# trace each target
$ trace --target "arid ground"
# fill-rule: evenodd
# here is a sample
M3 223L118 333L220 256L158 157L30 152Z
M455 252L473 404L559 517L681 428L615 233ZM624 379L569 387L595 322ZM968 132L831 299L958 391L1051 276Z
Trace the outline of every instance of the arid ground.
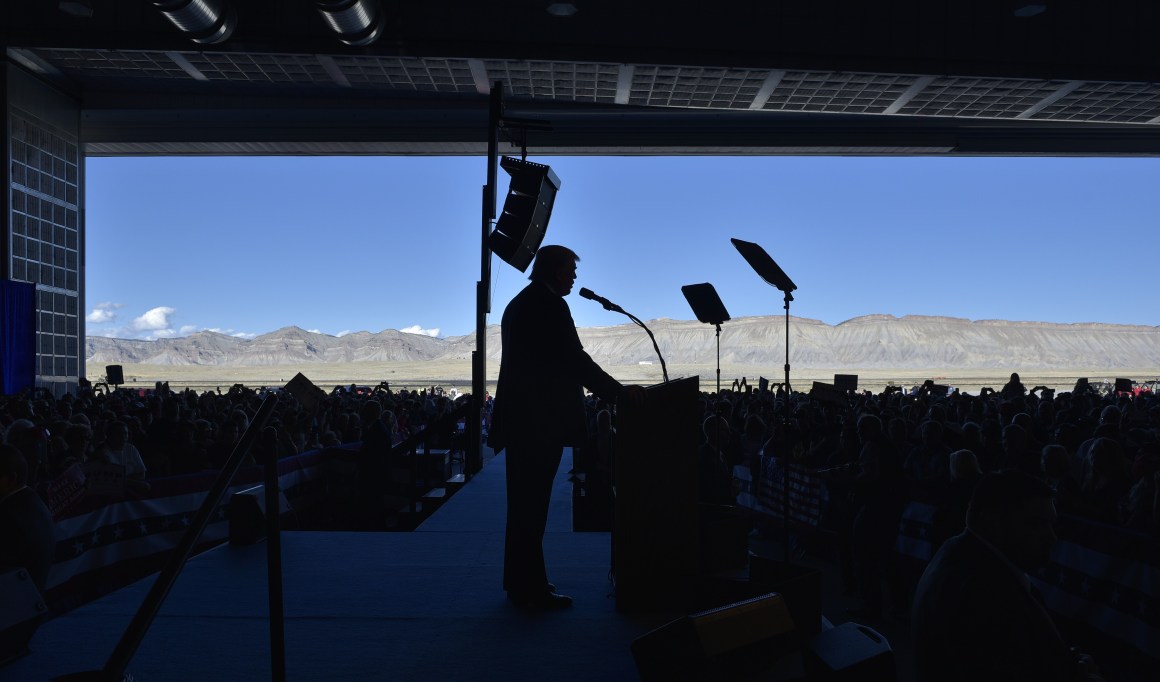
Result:
M471 389L470 367L467 361L413 361L397 362L309 363L256 367L184 366L141 364L124 364L125 388L152 388L157 381L168 381L172 390L189 387L199 390L228 389L234 382L254 387L284 385L299 371L328 392L336 385L352 384L375 386L385 380L394 389L438 386L463 392ZM902 371L796 368L791 367L790 382L796 390L808 390L814 381L831 383L835 373L859 375L859 388L878 392L888 385L911 386L929 379L974 394L984 385L999 389L1017 367L991 370L908 370ZM1073 370L1020 372L1026 388L1043 385L1062 391L1071 389L1078 377L1088 377L1092 382L1123 377L1141 381L1160 378L1160 368L1106 370L1077 368ZM720 382L723 389L731 388L735 380L745 377L748 384L757 387L759 376L778 383L783 380L785 368L722 365ZM654 384L664 380L660 364L605 366L613 376L626 383ZM669 365L669 379L698 375L702 391L716 390L716 367L712 365ZM95 382L104 380L104 366L90 363L88 379ZM488 363L488 390L494 392L498 363Z

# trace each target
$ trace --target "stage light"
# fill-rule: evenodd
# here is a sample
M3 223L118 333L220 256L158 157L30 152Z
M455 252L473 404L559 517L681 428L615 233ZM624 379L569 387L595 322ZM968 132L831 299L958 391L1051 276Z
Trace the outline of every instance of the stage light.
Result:
M203 44L214 44L223 42L231 36L237 25L237 16L232 6L223 0L152 0L154 4L170 22L195 42Z
M511 177L510 187L495 229L488 239L490 249L503 260L522 272L526 270L533 259L544 237L556 195L562 183L549 166L509 157L502 157L500 165Z
M556 17L565 18L572 17L578 12L578 8L575 3L569 2L551 2L546 8L546 12L551 15Z
M316 0L316 7L329 27L337 34L343 43L353 46L364 46L373 43L381 35L384 24L384 13L377 0Z
M58 5L58 9L62 12L77 18L86 19L92 18L94 12L91 0L59 0Z
M1046 2L1021 1L1015 2L1015 8L1013 13L1016 17L1025 18L1037 16L1046 12L1047 8Z

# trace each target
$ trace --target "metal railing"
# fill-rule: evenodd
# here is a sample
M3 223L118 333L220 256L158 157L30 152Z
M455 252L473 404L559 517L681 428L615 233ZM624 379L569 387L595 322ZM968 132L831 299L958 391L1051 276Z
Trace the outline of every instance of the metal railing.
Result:
M104 682L120 682L133 679L126 670L168 594L246 457L258 439L278 402L278 396L270 393L264 399L255 416L235 447L193 519L102 669L69 674L54 679L59 682L99 681ZM285 652L282 595L280 537L277 512L279 508L277 470L277 462L272 458L265 465L268 573L270 590L271 680L285 680Z

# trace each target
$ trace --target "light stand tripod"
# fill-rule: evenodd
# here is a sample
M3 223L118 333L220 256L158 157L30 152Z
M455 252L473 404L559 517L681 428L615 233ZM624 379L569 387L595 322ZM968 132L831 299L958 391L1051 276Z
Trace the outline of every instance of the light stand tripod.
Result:
M759 276L765 281L784 293L785 325L786 346L784 371L785 375L785 396L783 404L783 437L785 444L785 451L782 455L783 468L783 522L785 558L789 559L788 509L789 501L789 487L788 482L789 466L789 426L791 422L790 403L791 392L790 383L789 340L789 305L793 298L791 292L798 288L774 261L763 248L754 243L732 238L731 242Z

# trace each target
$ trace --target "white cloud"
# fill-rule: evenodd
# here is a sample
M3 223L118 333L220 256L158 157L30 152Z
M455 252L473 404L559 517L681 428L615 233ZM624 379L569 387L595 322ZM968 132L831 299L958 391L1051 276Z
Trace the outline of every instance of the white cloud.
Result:
M179 329L178 333L183 336L189 335L199 331L198 327L194 325L184 325Z
M256 337L257 333L241 332L232 329L218 328L208 328L204 330L243 339L252 339Z
M177 311L173 307L160 306L152 309L133 320L131 327L137 331L167 332L172 335L169 318Z
M351 333L353 333L352 330L343 330L334 335L337 337L342 337Z
M104 324L116 321L116 310L122 308L123 304L108 302L103 302L94 306L93 310L86 317L86 321L96 324Z
M398 330L403 333L422 335L433 337L438 337L440 333L440 328L425 329L418 325L413 325L413 326Z

